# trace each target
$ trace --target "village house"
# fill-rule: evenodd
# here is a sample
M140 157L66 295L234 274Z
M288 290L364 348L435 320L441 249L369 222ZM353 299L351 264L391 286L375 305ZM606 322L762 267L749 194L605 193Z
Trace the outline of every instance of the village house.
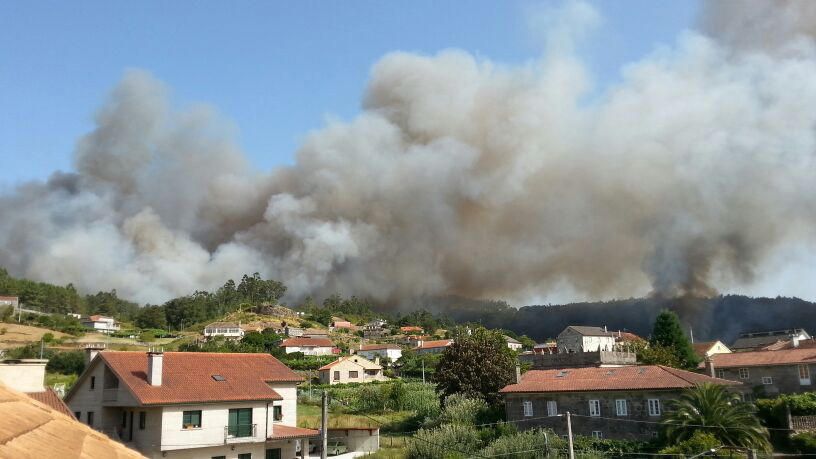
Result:
M812 372L816 370L816 348L800 348L771 351L740 352L721 354L715 354L709 357L707 361L701 364L701 369L705 368L706 374L729 380L738 381L744 383L742 391L746 399L750 399L757 393L772 396L791 393L808 392L816 390Z
M432 354L441 353L445 351L449 346L453 344L453 340L446 339L444 340L418 341L417 345L414 349L417 354Z
M804 329L795 328L791 329L766 331L758 331L741 333L736 341L729 348L734 352L743 352L769 350L789 342L793 343L802 340L808 340L812 338Z
M203 333L206 339L211 339L216 337L220 337L231 340L238 340L244 337L245 332L239 324L228 322L217 322L209 324L205 327Z
M329 334L327 330L312 328L308 328L303 331L301 336L305 338L319 338L328 339Z
M404 334L416 334L420 335L424 333L424 331L422 327L416 326L401 326L400 328L400 332Z
M359 349L355 353L367 359L372 360L378 357L381 358L388 358L393 362L399 359L402 355L402 349L400 346L392 344L372 344L368 345L360 345Z
M54 389L45 385L46 367L48 360L44 359L17 359L0 361L0 382L10 389L17 390L67 416L73 417L73 414Z
M515 339L509 336L504 335L504 338L507 344L508 348L515 351L519 351L523 348L522 343Z
M302 453L308 450L308 439L317 436L317 431L296 427L296 385L303 379L269 354L255 354L100 351L91 347L86 350L89 363L65 399L78 419L152 458L276 458L295 458L300 443Z
M120 330L120 325L114 318L100 315L93 315L81 320L82 325L100 333L111 334Z
M612 350L616 344L615 333L607 331L606 327L578 326L568 326L557 336L556 340L559 353L567 353L592 352L602 350Z
M321 384L330 384L361 383L377 381L385 381L389 379L383 375L383 369L379 362L379 357L372 361L358 355L339 357L337 360L318 369Z
M332 355L334 347L332 341L328 339L316 338L297 337L295 338L289 338L281 342L280 347L283 347L287 354L296 352L300 352L306 355Z
M697 342L692 344L695 353L699 358L704 359L715 354L732 353L732 351L725 344L718 340L717 341Z
M554 340L549 342L541 343L535 345L532 350L532 354L553 354L558 352L557 344Z
M566 421L562 415L569 411L572 416L572 429L575 434L599 438L648 440L656 436L660 427L657 423L670 402L676 399L682 391L702 383L709 383L733 386L740 386L737 382L713 378L704 375L663 366L629 366L614 368L591 367L570 369L532 370L517 378L517 383L506 386L500 392L504 398L507 421L522 429L538 427L550 428L560 435L567 434Z
M15 309L19 308L19 298L16 296L0 296L0 307L7 307L9 306Z
M356 327L352 323L348 321L337 319L331 323L330 329L333 330L343 329L351 331L356 331Z
M362 329L363 333L363 337L368 339L375 338L381 338L390 335L390 330L386 328L386 321L378 319L363 325Z

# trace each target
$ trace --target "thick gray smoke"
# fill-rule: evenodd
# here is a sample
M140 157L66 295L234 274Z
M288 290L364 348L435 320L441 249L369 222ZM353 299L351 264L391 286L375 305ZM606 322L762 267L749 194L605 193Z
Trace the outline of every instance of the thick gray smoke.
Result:
M15 274L60 283L70 282L87 291L113 288L135 300L157 302L254 271L286 282L293 296L332 293L368 295L386 302L419 295L455 294L473 297L527 298L562 290L589 297L628 296L651 292L664 295L713 293L718 278L748 284L780 246L812 242L816 197L814 161L816 117L816 47L810 33L816 23L810 3L747 3L717 3L705 10L702 33L686 32L676 43L626 67L621 82L599 96L591 93L590 78L570 45L594 12L584 4L568 4L542 59L519 67L507 67L455 50L432 56L398 53L385 56L373 68L361 115L347 123L333 123L310 135L297 153L296 165L265 173L252 170L230 137L229 126L204 106L178 112L168 105L164 87L145 72L128 72L96 117L96 128L77 143L75 173L57 173L45 183L29 183L0 198L0 263Z

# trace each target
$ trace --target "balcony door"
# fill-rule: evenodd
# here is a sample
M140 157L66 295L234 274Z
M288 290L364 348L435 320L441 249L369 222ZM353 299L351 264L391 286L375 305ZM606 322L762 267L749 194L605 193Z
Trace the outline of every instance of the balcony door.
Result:
M228 426L228 435L234 437L247 437L252 436L252 408L241 408L237 409L229 409Z

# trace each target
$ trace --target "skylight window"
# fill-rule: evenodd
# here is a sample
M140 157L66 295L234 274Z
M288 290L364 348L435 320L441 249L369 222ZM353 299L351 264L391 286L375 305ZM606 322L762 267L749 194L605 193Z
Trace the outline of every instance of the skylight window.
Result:
M213 380L218 381L226 381L226 379L224 376L215 374L217 375L212 375Z

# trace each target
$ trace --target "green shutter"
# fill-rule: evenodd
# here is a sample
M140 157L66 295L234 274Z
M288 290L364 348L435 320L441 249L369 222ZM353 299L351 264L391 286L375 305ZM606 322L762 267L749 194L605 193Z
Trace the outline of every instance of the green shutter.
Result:
M266 449L265 459L281 459L282 457L282 453L280 448L275 448L277 449Z
M228 419L228 431L229 435L239 437L252 436L252 408L243 408L241 409L230 409Z

